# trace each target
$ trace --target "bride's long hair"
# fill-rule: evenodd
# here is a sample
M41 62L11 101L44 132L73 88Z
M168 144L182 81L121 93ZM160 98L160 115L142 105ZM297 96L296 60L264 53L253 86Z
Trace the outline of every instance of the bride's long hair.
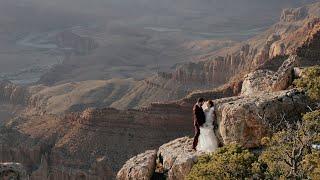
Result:
M214 105L213 101L211 100L210 100L206 103L208 103L208 108L212 108Z

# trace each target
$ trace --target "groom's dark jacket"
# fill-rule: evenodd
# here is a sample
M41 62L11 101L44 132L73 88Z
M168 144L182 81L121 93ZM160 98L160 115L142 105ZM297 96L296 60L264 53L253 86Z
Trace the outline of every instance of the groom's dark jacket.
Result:
M195 106L194 104L193 111L193 116L194 116L193 118L195 127L199 127L198 128L204 124L205 122L205 114L202 108L203 107L201 107L196 104Z

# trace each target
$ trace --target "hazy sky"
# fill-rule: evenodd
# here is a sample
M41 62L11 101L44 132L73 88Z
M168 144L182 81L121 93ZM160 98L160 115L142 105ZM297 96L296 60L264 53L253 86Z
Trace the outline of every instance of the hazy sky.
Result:
M233 22L238 18L240 25L244 21L250 21L258 26L269 25L278 20L282 9L287 7L298 6L315 0L0 0L0 24L4 21L12 21L12 23L21 24L25 27L29 26L34 28L38 25L50 28L92 22L97 21L106 23L115 21L130 25L153 24L163 26L182 28L204 29L206 31L210 30L212 26L218 23L227 23L231 20ZM208 24L207 28L203 27Z

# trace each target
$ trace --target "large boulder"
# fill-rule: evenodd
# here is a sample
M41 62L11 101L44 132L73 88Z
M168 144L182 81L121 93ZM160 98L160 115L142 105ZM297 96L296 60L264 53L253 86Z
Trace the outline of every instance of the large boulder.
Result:
M271 91L278 91L287 89L292 83L295 77L294 68L300 64L301 60L298 56L294 55L292 56L291 56L285 61L283 63L279 68L272 78L272 84Z
M117 177L118 180L147 180L151 179L151 178L154 173L156 166L156 160L157 154L156 150L150 150L138 155L134 157L127 161L120 171L118 172Z
M299 65L300 61L300 59L296 56L290 56L287 60L283 62L283 63L276 72L274 72L270 70L258 70L253 72L246 75L242 86L241 95L250 95L259 93L272 92L284 90L288 88L292 83L295 77L294 68Z
M192 145L193 139L188 137L184 137L172 141L161 146L157 153L155 150L146 152L136 156L127 161L120 171L118 172L117 177L118 180L132 180L134 179L141 180L145 179L146 180L151 178L153 174L157 171L156 167L156 163L158 163L158 168L161 167L161 173L164 173L168 180L184 179L188 174L193 166L197 161L201 153L192 150Z
M187 137L183 137L175 140L163 145L159 148L158 155L159 159L162 161L163 167L168 173L167 179L170 180L185 179L185 178L191 170L191 169L196 162L197 162L198 158L198 157L202 154L193 150L192 149L192 145L193 139Z
M274 73L273 71L267 70L257 70L245 76L245 80L243 82L242 86L241 95L249 95L262 92L269 91L270 85L272 84L272 80L271 80Z
M295 89L282 91L266 93L249 96L243 96L220 99L215 101L217 118L219 126L218 138L220 135L223 144L228 144L234 142L239 143L249 148L258 147L261 139L273 131L273 129L282 124L299 120L301 113L307 112L308 99L304 92Z

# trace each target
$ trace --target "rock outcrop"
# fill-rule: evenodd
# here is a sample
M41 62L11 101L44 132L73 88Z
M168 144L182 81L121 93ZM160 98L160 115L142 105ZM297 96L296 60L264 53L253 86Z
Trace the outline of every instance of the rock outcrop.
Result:
M193 139L187 137L183 137L175 140L163 145L159 148L158 155L158 156L162 161L163 167L167 172L167 176L168 180L184 179L186 176L191 170L191 169L196 162L201 153L193 151L192 149L192 145Z
M118 173L117 175L117 179L120 180L150 180L151 178L154 173L156 166L156 160L157 154L156 150L150 150L136 156L127 161L126 163Z
M160 147L158 151L148 151L144 153L138 155L134 157L128 161L126 163L118 173L117 180L144 179L150 179L156 170L155 165L157 161L161 165L163 169L163 173L165 173L166 179L171 180L184 179L188 174L193 166L197 161L199 156L203 154L192 150L192 143L193 139L187 137L183 137L172 141L165 144Z
M291 56L285 61L284 61L280 68L275 72L265 69L255 71L245 76L242 86L241 94L244 95L250 95L263 92L273 92L287 89L292 83L294 79L294 68L299 65L300 60L299 57L295 56Z
M270 91L272 82L272 78L274 74L274 72L269 70L257 70L245 76L245 79L244 79L242 88L241 93L243 95L250 95L256 93L262 92L266 92Z
M246 147L250 148L259 147L261 138L262 138L272 133L274 128L287 122L293 122L299 120L301 114L306 112L309 102L307 97L304 92L299 91L295 89L288 90L270 93L265 93L249 96L243 96L220 99L215 101L217 118L219 125L219 132L220 140L225 144L236 142Z

